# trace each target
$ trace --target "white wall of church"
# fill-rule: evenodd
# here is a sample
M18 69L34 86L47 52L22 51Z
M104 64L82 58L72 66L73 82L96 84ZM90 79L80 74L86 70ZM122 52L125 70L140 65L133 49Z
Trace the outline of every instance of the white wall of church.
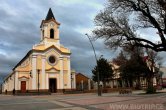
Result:
M8 79L4 81L6 82L3 84L3 92L7 91L5 90L9 91L13 91L14 87L14 74L11 75L11 76L7 78Z

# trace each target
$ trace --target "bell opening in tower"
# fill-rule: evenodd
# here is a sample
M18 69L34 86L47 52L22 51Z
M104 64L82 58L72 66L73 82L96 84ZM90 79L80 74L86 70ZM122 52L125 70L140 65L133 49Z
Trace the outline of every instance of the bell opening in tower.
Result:
M44 29L42 32L42 39L44 39Z
M53 39L54 39L54 29L50 29L50 38Z

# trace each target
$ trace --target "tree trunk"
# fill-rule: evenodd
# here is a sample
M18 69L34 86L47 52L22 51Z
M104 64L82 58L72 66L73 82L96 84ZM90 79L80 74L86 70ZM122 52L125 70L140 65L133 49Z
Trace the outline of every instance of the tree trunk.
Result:
M136 89L139 89L137 90L141 89L141 86L140 77L137 77L136 80Z
M153 77L151 76L150 75L147 79L147 88L149 88L153 87Z
M153 75L149 75L151 76L147 77L147 86L146 93L151 94L156 92L156 89L153 85Z

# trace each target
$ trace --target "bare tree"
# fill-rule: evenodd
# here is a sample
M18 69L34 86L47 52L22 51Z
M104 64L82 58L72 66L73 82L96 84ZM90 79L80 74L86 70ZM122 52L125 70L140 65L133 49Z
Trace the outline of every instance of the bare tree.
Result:
M154 77L157 78L159 74L159 67L161 64L162 59L158 54L158 53L150 49L144 49L139 47L131 48L133 49L129 48L132 46L127 45L129 46L125 46L116 58L113 59L113 63L114 63L120 66L119 70L120 70L121 79L123 79L127 85L128 86L132 87L133 86L132 84L134 80L136 83L136 87L138 90L141 86L140 78L145 78L147 82L147 93L151 93L156 92L154 87L153 86L153 79ZM126 57L127 56L129 57Z
M93 31L95 38L101 38L105 39L105 44L110 47L113 48L121 47L126 45L131 45L139 47L143 47L151 49L157 52L162 51L166 51L166 37L165 39L166 31L166 0L108 0L108 4L106 5L104 10L99 13L95 18L95 23L96 27ZM153 41L147 38L141 36L137 31L141 29L152 29L156 31L157 39L156 36L146 36L149 37L155 37L153 38L158 40L157 41Z

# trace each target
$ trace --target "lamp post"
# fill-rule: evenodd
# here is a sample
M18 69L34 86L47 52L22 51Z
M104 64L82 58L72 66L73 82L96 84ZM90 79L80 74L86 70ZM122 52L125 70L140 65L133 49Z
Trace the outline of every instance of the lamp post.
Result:
M99 83L99 74L98 63L96 54L95 49L89 35L86 33L85 35L87 36L90 42L94 53L97 66L97 80L98 92L98 96L101 96L101 92L100 88L101 90Z
M39 82L39 76L40 70L38 68L38 96L39 94L39 87L40 83Z

